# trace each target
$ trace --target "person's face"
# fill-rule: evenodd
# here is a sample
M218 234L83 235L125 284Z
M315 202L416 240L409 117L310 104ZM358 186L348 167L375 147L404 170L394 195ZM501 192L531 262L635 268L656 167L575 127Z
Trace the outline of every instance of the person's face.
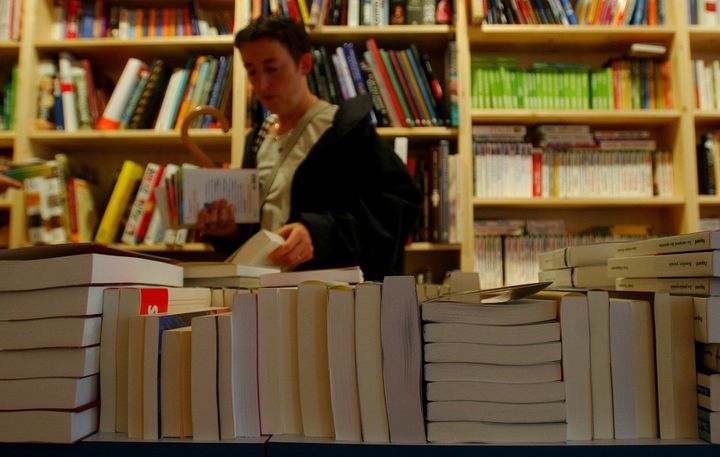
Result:
M307 82L306 78L312 67L312 56L308 53L302 56L299 63L295 62L288 50L279 41L269 38L264 38L246 43L240 47L243 62L256 95L261 103L270 111L281 116L290 112L300 104L307 93Z

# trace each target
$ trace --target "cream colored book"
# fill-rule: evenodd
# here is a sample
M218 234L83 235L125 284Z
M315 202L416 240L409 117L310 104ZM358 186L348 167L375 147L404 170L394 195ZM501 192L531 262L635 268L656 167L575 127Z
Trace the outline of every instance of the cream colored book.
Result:
M560 341L553 342L519 345L478 344L472 343L428 343L424 345L424 361L434 363L474 363L508 365L532 365L561 360L562 351Z
M476 343L494 345L524 345L560 341L560 325L558 321L549 321L525 325L489 325L454 323L428 323L423 325L423 342L428 343Z
M543 443L564 442L566 435L566 426L565 422L531 424L505 424L469 421L453 421L451 422L431 422L427 424L428 441L436 443Z
M591 384L593 411L593 439L614 439L614 429L610 345L610 313L609 295L607 291L593 290L587 291L590 338Z
M711 250L720 249L720 231L705 231L669 236L659 237L627 242L617 245L615 250L614 257L627 257L640 256Z
M532 403L565 401L565 384L561 381L557 381L537 383L506 383L459 381L440 381L427 383L426 396L428 401L490 401L510 403Z
M432 422L437 421L472 421L502 423L533 423L564 422L566 418L566 406L563 401L532 403L509 403L485 401L436 401L427 403L427 420Z
M672 296L666 293L656 293L654 297L653 310L655 329L655 355L656 361L659 435L661 439L696 438L698 433L697 420L697 386L695 370L695 340L693 318L692 296Z
M659 277L685 277L720 276L720 251L695 252L629 257L612 258L608 260L608 274L613 278L630 277L646 278Z
M263 229L256 233L246 241L234 252L225 261L233 264L256 265L274 266L268 257L271 253L286 241L283 237L273 232Z
M706 372L702 372L698 371L696 376L698 405L703 408L713 411L720 411L720 373Z
M78 378L69 378L51 377L28 379L0 379L0 410L64 409L72 410L98 400L98 375L94 374L86 377Z
M190 387L191 373L191 350L192 326L167 330L163 334L163 350L161 356L160 389L161 437L187 437L192 436L191 395Z
M424 378L426 382L439 381L472 381L506 383L528 383L562 381L562 374L561 363L557 361L535 365L506 365L471 363L424 363Z
M694 334L697 341L705 343L720 343L720 297L710 296L712 297L693 297L694 321Z

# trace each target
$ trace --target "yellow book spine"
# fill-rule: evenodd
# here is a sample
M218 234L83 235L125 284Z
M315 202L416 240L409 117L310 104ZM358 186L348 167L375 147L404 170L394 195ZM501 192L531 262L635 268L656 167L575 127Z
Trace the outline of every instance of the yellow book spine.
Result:
M299 11L302 18L303 24L308 24L309 18L309 13L306 2L305 0L297 0L298 6Z
M99 243L108 244L113 243L118 229L125 209L137 182L141 179L145 169L140 165L132 161L126 160L123 165L102 218L95 236L95 242Z

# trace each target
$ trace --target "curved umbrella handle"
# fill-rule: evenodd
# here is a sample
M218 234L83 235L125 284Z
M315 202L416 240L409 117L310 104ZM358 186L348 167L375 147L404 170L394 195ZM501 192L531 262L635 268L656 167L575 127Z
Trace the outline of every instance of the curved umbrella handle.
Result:
M202 167L209 168L215 167L215 165L208 155L200 149L190 137L188 131L193 120L198 116L209 114L216 118L224 132L228 132L230 128L229 122L225 115L217 109L213 107L205 105L201 105L194 108L184 117L181 126L181 138L191 154L197 159Z

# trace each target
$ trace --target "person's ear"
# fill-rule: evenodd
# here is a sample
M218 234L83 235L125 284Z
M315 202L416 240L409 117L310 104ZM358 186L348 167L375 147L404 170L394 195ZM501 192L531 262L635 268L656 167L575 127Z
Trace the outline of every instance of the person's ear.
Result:
M300 63L300 70L302 75L307 76L312 71L313 61L312 54L308 53L301 54L299 65Z

